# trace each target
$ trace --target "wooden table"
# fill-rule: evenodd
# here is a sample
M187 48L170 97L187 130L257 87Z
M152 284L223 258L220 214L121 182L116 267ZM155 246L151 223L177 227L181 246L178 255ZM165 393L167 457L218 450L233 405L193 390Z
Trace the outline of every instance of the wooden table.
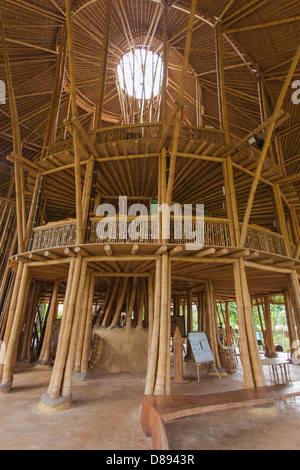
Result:
M273 358L266 358L261 360L262 365L265 366L264 365L268 366L270 375L271 383L275 385L280 384L286 384L292 381L291 379L289 367L290 362L288 360L284 360L276 358L272 359Z

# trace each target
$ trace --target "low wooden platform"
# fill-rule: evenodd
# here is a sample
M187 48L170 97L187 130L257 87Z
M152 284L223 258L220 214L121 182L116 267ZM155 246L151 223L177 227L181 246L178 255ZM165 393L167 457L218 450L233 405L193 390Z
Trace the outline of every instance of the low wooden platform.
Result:
M143 396L141 415L141 423L145 436L152 436L152 442L153 450L169 450L169 445L166 430L166 423L176 419L194 415L237 408L261 405L290 398L295 396L300 395L300 381L296 381L291 384L271 386L249 389L244 389L213 394L197 395L169 396Z

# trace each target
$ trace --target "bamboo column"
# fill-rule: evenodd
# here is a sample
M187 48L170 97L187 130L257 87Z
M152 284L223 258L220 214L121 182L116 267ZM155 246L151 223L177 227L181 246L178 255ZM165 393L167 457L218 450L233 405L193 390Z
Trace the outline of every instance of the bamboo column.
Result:
M26 357L29 359L33 358L32 357L32 348L33 332L33 328L35 320L37 308L38 303L41 289L40 281L36 283L36 288L32 305L32 310L30 322L28 328L28 333L27 346Z
M266 384L260 359L257 341L254 327L253 316L247 282L244 263L243 259L239 259L234 262L233 267L237 309L238 315L238 320L240 339L240 355L244 372L244 384L245 388L250 388L263 386Z
M157 363L159 342L160 328L161 297L161 270L162 260L160 256L156 261L155 275L154 282L154 306L153 325L151 335L151 345L150 350L148 354L148 366L147 371L145 391L145 395L153 395L155 386Z
M286 311L287 322L289 338L291 353L291 358L298 349L298 347L297 334L295 324L295 319L293 313L292 304L289 291L285 291L284 294L285 311Z
M125 297L129 279L130 278L126 277L120 282L122 282L122 286L121 291L118 297L118 301L116 306L114 315L110 327L113 328L120 326L120 316L124 302Z
M206 293L206 304L207 314L206 323L206 327L205 331L211 348L212 353L214 357L216 366L219 367L221 366L220 362L219 351L219 335L218 330L217 317L216 302L214 292L213 285L211 281L207 282L205 287Z
M187 290L186 301L187 308L186 323L186 331L187 337L189 333L193 331L193 294L191 290ZM187 350L185 360L191 359L192 354L191 347L189 341L187 341Z
M300 340L300 290L299 281L297 273L293 270L291 274L289 274L290 284L290 288L291 298L294 310L295 319L297 327L298 335L298 336Z
M76 344L78 341L78 333L80 321L81 316L83 312L83 305L87 274L87 263L84 258L78 261L78 265L81 264L80 271L80 275L76 292L76 299L74 307L74 311L72 320L70 322L71 329L68 350L63 378L61 394L64 397L71 398L72 381L73 375L76 356ZM68 334L68 330L66 328L64 331L64 336ZM72 298L70 295L69 306L71 302Z
M89 290L89 295L88 299L87 312L85 327L83 343L82 355L81 360L81 367L80 371L84 378L87 378L88 370L88 363L91 341L91 337L92 315L92 311L94 294L95 282L95 273L91 273L90 277Z
M111 320L110 319L112 312L113 307L115 302L116 302L117 294L120 282L120 278L115 278L114 281L113 291L112 291L110 299L102 322L102 326L109 326Z
M81 255L70 260L68 277L65 295L63 313L61 321L60 330L55 361L48 390L41 398L41 403L47 407L51 407L56 404L56 400L60 397L63 376L69 343L75 305L76 296L79 280L81 268Z
M138 281L138 277L135 277L133 280L132 290L131 290L129 302L126 312L126 324L125 328L128 329L132 328L131 327L132 312L133 312L134 305L136 298Z
M53 325L55 314L57 310L57 300L59 288L60 281L55 281L51 298L45 333L43 343L42 349L41 350L39 359L37 363L43 365L49 364L50 357L51 343L52 336L53 330Z
M80 373L81 365L82 354L84 339L85 329L87 320L89 295L91 278L91 272L88 272L86 276L86 280L84 288L84 293L83 300L82 309L78 331L78 335L76 343L76 352L74 370L74 374Z
M25 312L26 299L28 292L28 285L30 277L29 267L25 264L22 270L22 277L20 283L20 288L18 294L18 299L17 301L12 325L8 343L6 343L6 351L5 362L2 374L2 380L0 386L0 393L8 393L11 389L13 381L13 377L19 341L24 318Z
M14 286L9 307L3 340L5 347L7 348L9 343L11 332L13 325L16 307L17 305L20 287L22 277L23 273L24 263L20 262L18 265L18 267L15 279ZM3 368L3 364L0 364L0 381L2 377Z
M28 358L28 359L31 357L27 357L27 346L30 334L32 337L32 330L30 330L31 319L33 312L33 308L37 286L37 282L33 280L30 290L28 297L29 297L28 307L27 309L23 327L24 329L20 343L20 349L19 360L22 361Z
M277 356L274 343L273 336L271 317L270 303L270 299L268 296L264 297L264 307L263 311L265 324L266 329L265 330L266 333L265 338L265 356L271 358L275 357Z
M161 310L159 330L159 346L155 386L154 391L155 395L166 395L166 389L168 362L168 350L170 346L169 327L169 289L169 261L168 252L166 252L161 255L162 259L161 268L161 301L160 310Z
M151 340L153 331L154 321L154 276L152 273L152 275L148 277L148 350L147 348L148 354L148 359L149 357L151 346ZM126 321L126 326L127 324L127 319Z

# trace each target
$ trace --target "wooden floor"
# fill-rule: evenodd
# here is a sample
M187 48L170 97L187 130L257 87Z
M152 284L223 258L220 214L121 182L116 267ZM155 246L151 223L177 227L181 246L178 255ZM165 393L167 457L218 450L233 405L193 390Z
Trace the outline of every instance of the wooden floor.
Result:
M269 403L294 397L300 395L300 381L297 381L287 385L266 386L258 388L237 390L219 393L200 395L168 396L143 396L141 419L141 424L145 434L152 437L153 450L168 450L169 446L166 432L165 423L183 417L212 412L237 408L255 406Z

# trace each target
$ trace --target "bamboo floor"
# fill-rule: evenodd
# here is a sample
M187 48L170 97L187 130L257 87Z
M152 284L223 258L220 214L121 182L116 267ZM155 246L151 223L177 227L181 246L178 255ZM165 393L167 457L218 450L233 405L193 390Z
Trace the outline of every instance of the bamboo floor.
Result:
M40 397L47 389L51 373L49 368L36 367L27 363L18 363L16 370L12 392L0 397L1 432L0 437L0 450L127 450L136 451L152 449L151 439L144 436L140 423L140 410L145 383L145 373L120 373L116 374L92 372L89 380L85 382L73 381L73 399L71 409L62 412L46 414L37 410ZM300 396L290 399L263 406L214 412L206 415L186 417L166 424L170 450L259 450L263 449L294 450L300 448ZM242 389L243 376L240 363L235 374L224 376L221 380L216 376L206 374L205 370L201 372L201 383L197 381L196 369L187 362L185 366L185 376L191 380L186 384L172 384L172 393L178 395L205 394ZM292 381L300 380L300 366L290 364ZM266 367L266 381L270 384L268 372Z

